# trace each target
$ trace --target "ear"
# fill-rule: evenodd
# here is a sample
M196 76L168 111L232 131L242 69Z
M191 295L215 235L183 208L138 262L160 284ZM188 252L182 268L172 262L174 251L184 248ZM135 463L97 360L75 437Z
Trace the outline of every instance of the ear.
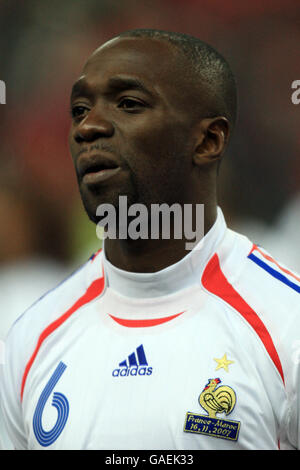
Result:
M202 119L196 129L196 142L193 160L196 165L200 165L212 163L220 159L226 147L229 137L229 121L224 117L220 116L220 117Z

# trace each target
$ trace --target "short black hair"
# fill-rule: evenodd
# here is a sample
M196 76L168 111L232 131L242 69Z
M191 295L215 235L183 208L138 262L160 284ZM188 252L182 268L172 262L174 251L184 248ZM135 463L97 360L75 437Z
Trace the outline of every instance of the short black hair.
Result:
M198 38L185 33L173 32L155 29L132 29L119 34L118 37L132 37L149 38L167 41L175 46L191 63L191 69L197 79L205 86L207 93L210 97L209 106L206 117L225 116L228 120L232 131L237 117L237 93L236 80L228 63L222 55L211 46Z

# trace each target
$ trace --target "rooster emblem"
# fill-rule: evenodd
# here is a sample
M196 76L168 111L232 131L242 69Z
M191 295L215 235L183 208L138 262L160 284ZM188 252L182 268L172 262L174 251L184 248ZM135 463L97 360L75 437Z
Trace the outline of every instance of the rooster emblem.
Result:
M207 412L210 418L216 418L216 413L221 413L225 412L227 416L233 409L235 405L236 401L236 396L234 391L231 387L223 385L218 387L217 386L221 381L219 378L209 379L207 384L201 393L199 397L199 403L202 408Z

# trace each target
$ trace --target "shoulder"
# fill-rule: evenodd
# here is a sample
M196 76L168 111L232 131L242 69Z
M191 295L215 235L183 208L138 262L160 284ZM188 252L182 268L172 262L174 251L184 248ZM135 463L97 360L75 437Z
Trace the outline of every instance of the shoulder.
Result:
M283 264L264 248L254 243L246 237L230 230L227 230L225 237L215 253L209 261L203 274L202 281L204 288L223 302L230 306L260 339L269 353L275 361L282 375L281 365L284 370L284 375L291 373L299 362L294 360L299 349L300 327L300 275L296 273Z
M261 298L266 309L271 308L274 312L274 302L277 306L277 310L296 308L299 304L300 284L300 275L285 265L275 257L264 247L254 243L245 236L231 230L227 229L226 235L215 254L209 262L203 277L209 279L209 275L213 273L221 279L221 276L240 293L250 299L256 299Z
M20 316L14 323L10 329L5 342L5 355L7 363L13 366L14 373L17 373L17 368L22 373L27 362L31 356L43 332L55 325L59 321L63 320L76 309L77 310L85 303L94 298L103 290L102 252L100 250L96 254L63 281L39 299Z
M10 331L9 335L14 334L21 329L30 322L33 329L39 329L53 320L66 308L71 305L83 295L96 280L102 277L102 253L101 250L90 257L88 261L74 271L70 275L32 304L14 323Z

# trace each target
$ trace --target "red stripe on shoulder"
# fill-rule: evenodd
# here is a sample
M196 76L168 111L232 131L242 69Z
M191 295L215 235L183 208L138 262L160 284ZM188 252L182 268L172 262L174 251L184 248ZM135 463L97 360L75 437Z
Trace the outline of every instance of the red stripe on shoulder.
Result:
M43 331L39 337L36 347L30 359L27 364L23 375L21 387L21 402L23 398L24 389L26 382L27 377L29 372L36 357L42 344L48 336L60 326L75 312L81 307L91 301L103 292L105 284L105 279L106 278L102 277L92 282L84 294L62 315L48 326Z
M261 340L269 355L277 369L284 383L284 376L281 362L271 337L266 327L255 311L251 307L241 296L228 281L221 269L218 256L215 254L208 263L202 276L202 285L210 292L224 300L228 304L232 306L252 327Z

